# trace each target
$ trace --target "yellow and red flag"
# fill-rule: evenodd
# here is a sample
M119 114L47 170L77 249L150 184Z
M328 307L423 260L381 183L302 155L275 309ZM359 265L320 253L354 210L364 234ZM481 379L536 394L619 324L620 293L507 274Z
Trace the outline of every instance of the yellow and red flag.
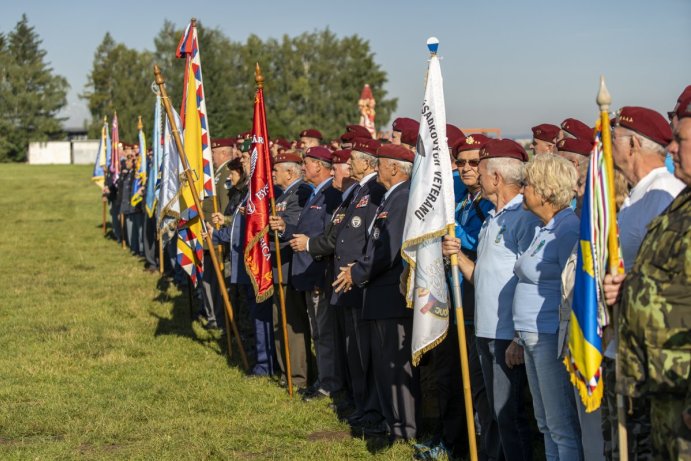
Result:
M250 165L250 177L246 210L246 229L244 239L244 251L246 271L252 282L258 303L273 296L273 280L270 247L269 246L268 225L271 200L273 196L273 189L268 141L269 137L267 126L263 93L263 89L260 84L255 96Z
M189 275L194 285L203 272L203 249L200 239L203 224L193 198L194 194L201 200L215 194L209 138L209 134L203 85L201 63L195 23L193 20L185 31L176 51L176 57L186 58L182 111L183 141L187 163L186 167L192 170L193 177L197 178L193 188L185 180L180 186L180 218L178 225L177 260L180 265Z

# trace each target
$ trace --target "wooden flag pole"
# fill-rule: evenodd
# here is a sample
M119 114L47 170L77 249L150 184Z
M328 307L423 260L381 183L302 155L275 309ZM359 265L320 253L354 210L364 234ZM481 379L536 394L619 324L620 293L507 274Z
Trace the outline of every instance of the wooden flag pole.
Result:
M457 330L461 364L461 370L464 396L466 419L467 430L469 442L469 452L471 461L477 461L477 446L471 388L469 376L469 366L463 309L462 304L458 263L458 255L454 254L450 256L452 272L452 286ZM448 234L455 238L455 224L449 224L447 228Z
M281 317L281 323L284 342L285 360L285 365L288 390L291 400L293 396L292 375L292 370L290 358L285 301L285 294L283 288L283 283L282 264L278 232L274 230L274 241L278 279L278 286ZM257 62L255 72L255 79L258 89L263 89L264 79L259 65ZM272 194L270 199L271 203L272 216L277 217L275 199Z
M601 76L599 89L596 100L600 110L600 119L605 169L609 185L607 200L610 211L610 218L607 242L608 252L608 272L612 275L620 274L618 235L616 217L616 207L614 193L614 171L611 141L611 130L609 116L609 108L611 104L611 96L606 87L604 76ZM619 452L619 460L628 461L628 451L625 402L622 394L616 393ZM615 337L618 343L618 324L619 310L617 302L613 310L613 318ZM618 381L621 372L620 367L620 359L615 359L615 375Z
M121 245L122 249L126 249L125 232L124 214L120 212L119 217L119 221L120 227L121 233L120 231L121 239Z
M102 226L103 236L107 235L106 234L106 221L107 203L107 198L104 196L102 196Z
M159 266L159 274L163 276L164 270L164 260L163 243L161 237L160 232L156 231L156 239L158 244Z
M165 81L158 65L154 64L154 70L155 80L161 92L161 96L168 120L171 124L172 132L177 148L180 160L185 167L184 171L187 182L194 191L195 179L186 160L186 155L182 143L179 132L175 123L169 98L165 86ZM249 371L249 366L246 355L237 326L235 322L231 304L229 299L224 277L223 273L220 268L217 256L215 251L209 251L210 255L224 303L225 309L238 345L243 365L246 371ZM213 249L213 244L211 236L206 230L206 223L200 200L196 193L191 193L204 231L205 239L209 249Z

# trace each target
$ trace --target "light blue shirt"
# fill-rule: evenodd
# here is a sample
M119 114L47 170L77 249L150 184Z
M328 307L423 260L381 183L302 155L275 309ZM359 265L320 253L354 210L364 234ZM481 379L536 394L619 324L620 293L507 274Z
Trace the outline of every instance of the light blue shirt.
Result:
M513 318L516 331L557 334L559 326L559 308L561 301L561 275L567 261L579 239L579 220L572 208L568 207L559 212L543 227L539 229L529 247L516 261L514 271L518 279L513 301Z
M522 207L523 198L522 194L518 194L499 211L492 209L480 230L476 264L474 272L475 300L475 320L476 336L484 338L511 340L515 333L512 311L514 292L518 280L514 273L514 266L519 256L528 248L541 222L536 216Z

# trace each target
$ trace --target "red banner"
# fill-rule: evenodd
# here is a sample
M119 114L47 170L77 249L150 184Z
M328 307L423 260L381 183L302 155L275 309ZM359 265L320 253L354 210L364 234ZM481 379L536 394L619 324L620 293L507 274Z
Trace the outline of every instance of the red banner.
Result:
M268 225L271 201L273 193L270 158L264 101L262 88L258 88L255 99L250 164L251 165L249 186L245 217L246 221L246 229L244 241L244 251L246 271L252 282L258 303L273 296L273 283L271 257L269 244Z

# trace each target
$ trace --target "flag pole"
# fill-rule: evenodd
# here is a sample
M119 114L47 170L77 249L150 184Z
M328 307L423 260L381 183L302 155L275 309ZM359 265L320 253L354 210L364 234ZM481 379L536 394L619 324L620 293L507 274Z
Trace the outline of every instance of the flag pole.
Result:
M596 100L600 110L600 121L602 134L603 152L607 181L610 186L607 191L608 206L611 211L609 219L607 243L608 251L608 272L613 276L621 273L619 261L618 234L617 228L614 183L614 171L611 141L611 130L609 116L609 110L611 102L611 96L606 87L604 76L600 75L600 86ZM619 451L620 461L628 461L628 451L625 402L622 394L616 393ZM618 304L615 304L613 310L613 318L615 337L618 343L618 323L619 311ZM615 362L615 376L618 380L621 372L619 358Z
M159 266L159 274L163 276L164 270L163 247L163 243L161 239L160 232L156 232L156 240L158 244Z
M106 234L106 223L107 201L107 197L102 194L102 226L103 236L107 235ZM103 145L104 140L103 131L102 127L101 146L105 154L106 150L106 146ZM107 176L105 171L109 171L109 165L105 165L105 167L103 173L104 180ZM107 116L104 116L104 125L107 124ZM100 153L99 157L97 161L100 161ZM105 158L103 163L105 164Z
M457 330L461 364L461 369L464 397L467 429L469 444L470 461L477 461L477 444L475 430L475 424L472 399L472 394L469 376L469 365L466 338L464 316L462 304L458 263L458 255L454 254L450 256L452 273L452 286L455 312L456 326ZM449 235L456 239L455 228L455 224L449 224L447 228Z
M278 233L277 231L273 231L278 279L278 286L281 317L281 323L284 342L285 364L288 390L291 400L293 396L292 375L292 371L290 357L287 326L285 300L285 294L283 288L283 283L282 264ZM258 89L263 89L264 79L259 64L256 62L255 75L255 79ZM271 206L271 212L273 217L277 217L275 199L272 193L270 196Z
M126 249L125 234L124 214L120 213L119 215L119 219L121 240L121 245L122 249Z
M159 87L162 99L168 120L171 124L172 132L177 148L180 160L185 167L184 171L186 179L191 188L194 189L195 180L193 175L186 160L186 156L179 133L176 126L167 92L165 88L165 81L158 65L154 64L154 72L156 83ZM234 317L226 286L224 277L219 265L218 259L215 251L209 252L217 278L224 303L225 309L238 345L244 369L249 371L249 366L246 355ZM206 223L200 200L198 194L191 193L199 215L204 232L206 242L210 250L214 248L211 236L206 230ZM231 351L229 348L229 355Z

